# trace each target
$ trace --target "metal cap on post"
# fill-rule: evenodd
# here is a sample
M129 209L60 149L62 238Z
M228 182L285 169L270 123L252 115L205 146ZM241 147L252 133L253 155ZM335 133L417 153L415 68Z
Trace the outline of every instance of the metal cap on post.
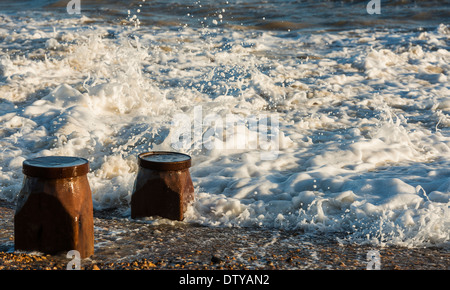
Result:
M145 168L150 169L165 171L175 171L187 169L191 167L191 157L186 154L174 152L160 151L156 152L148 152L139 154L138 158L140 166Z
M32 159L25 160L23 163L23 167L22 171L25 175L30 177L49 178L53 179L75 177L85 175L89 172L89 164L87 160L82 158L65 156L51 156L47 157L40 157Z

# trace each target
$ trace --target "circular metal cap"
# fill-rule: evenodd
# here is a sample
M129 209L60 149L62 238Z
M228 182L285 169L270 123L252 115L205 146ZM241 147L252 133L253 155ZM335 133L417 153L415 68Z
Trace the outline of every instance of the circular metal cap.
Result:
M191 157L186 154L176 152L158 151L153 152L148 152L139 154L139 165L145 168L150 169L166 171L174 171L188 169L191 165Z
M40 157L32 159L25 160L23 163L23 168L22 170L25 175L32 177L36 177L53 179L58 178L66 178L79 176L86 175L89 171L89 163L86 159L77 157L63 156L49 156L45 157Z

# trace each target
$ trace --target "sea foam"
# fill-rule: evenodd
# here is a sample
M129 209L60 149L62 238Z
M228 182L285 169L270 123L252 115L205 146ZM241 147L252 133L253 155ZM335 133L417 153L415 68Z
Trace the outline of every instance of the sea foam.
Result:
M448 50L448 28L445 24L427 32L360 29L316 34L236 29L215 26L199 28L183 27L177 29L100 24L95 18L37 19L2 15L0 26L0 95L0 141L1 147L0 194L3 199L14 200L20 190L22 178L21 166L24 159L54 155L72 155L89 159L91 170L88 176L92 190L95 209L120 208L126 217L137 168L137 155L145 151L158 150L173 151L176 133L187 128L173 122L176 114L185 116L191 136L195 136L195 109L202 111L200 131L224 146L197 145L193 137L179 150L192 156L191 174L196 192L195 202L188 209L184 222L216 226L248 226L345 233L344 241L375 244L411 246L448 245L450 237L450 173L449 96L448 77L450 58ZM271 148L260 146L257 132L247 121L258 115L278 118L277 135L276 158L260 158ZM240 128L232 127L227 138L220 138L218 124L204 118L213 113L222 123L229 116L246 120ZM242 146L225 146L236 141L245 140Z

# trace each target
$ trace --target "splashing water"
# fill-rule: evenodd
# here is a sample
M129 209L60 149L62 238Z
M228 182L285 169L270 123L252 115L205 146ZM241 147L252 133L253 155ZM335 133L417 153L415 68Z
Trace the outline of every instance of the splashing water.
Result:
M287 23L281 24L267 13L256 22L248 9L242 25L237 24L238 3L214 5L208 2L170 8L179 21L155 22L149 2L139 1L130 6L120 3L115 6L125 17L95 15L69 16L46 9L31 16L18 12L0 14L0 168L0 197L13 201L21 187L23 159L58 154L84 157L92 163L89 178L92 189L95 209L120 207L126 216L137 168L136 155L147 150L174 150L172 142L182 130L209 136L224 145L211 148L187 138L181 150L193 156L191 173L196 189L196 199L186 214L186 221L211 226L237 226L270 227L346 233L345 240L360 243L409 246L448 245L450 234L450 173L449 96L448 77L450 58L448 47L449 27L442 23L426 29L351 27L335 31L307 28ZM258 131L249 124L252 116L275 116L279 119L276 159L264 160L261 155L266 149L258 145ZM245 121L223 139L221 127L230 116ZM177 113L187 117L183 125L172 122ZM226 145L244 139L240 147ZM201 113L199 132L195 116ZM221 123L210 121L212 115Z

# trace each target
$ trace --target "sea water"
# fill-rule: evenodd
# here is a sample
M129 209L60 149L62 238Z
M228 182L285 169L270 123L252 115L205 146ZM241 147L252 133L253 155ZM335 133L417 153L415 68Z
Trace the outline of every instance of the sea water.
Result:
M136 155L151 150L178 151L192 155L191 175L195 186L196 199L186 213L184 222L214 227L257 227L340 234L344 241L366 244L410 246L448 246L450 239L450 51L449 1L381 1L380 14L368 14L367 1L260 1L256 0L200 1L79 1L80 13L68 14L67 1L19 1L0 2L0 198L14 202L22 184L22 162L29 158L57 155L84 157L89 160L91 170L88 176L93 194L94 210L116 208L129 218L129 203L138 167Z

